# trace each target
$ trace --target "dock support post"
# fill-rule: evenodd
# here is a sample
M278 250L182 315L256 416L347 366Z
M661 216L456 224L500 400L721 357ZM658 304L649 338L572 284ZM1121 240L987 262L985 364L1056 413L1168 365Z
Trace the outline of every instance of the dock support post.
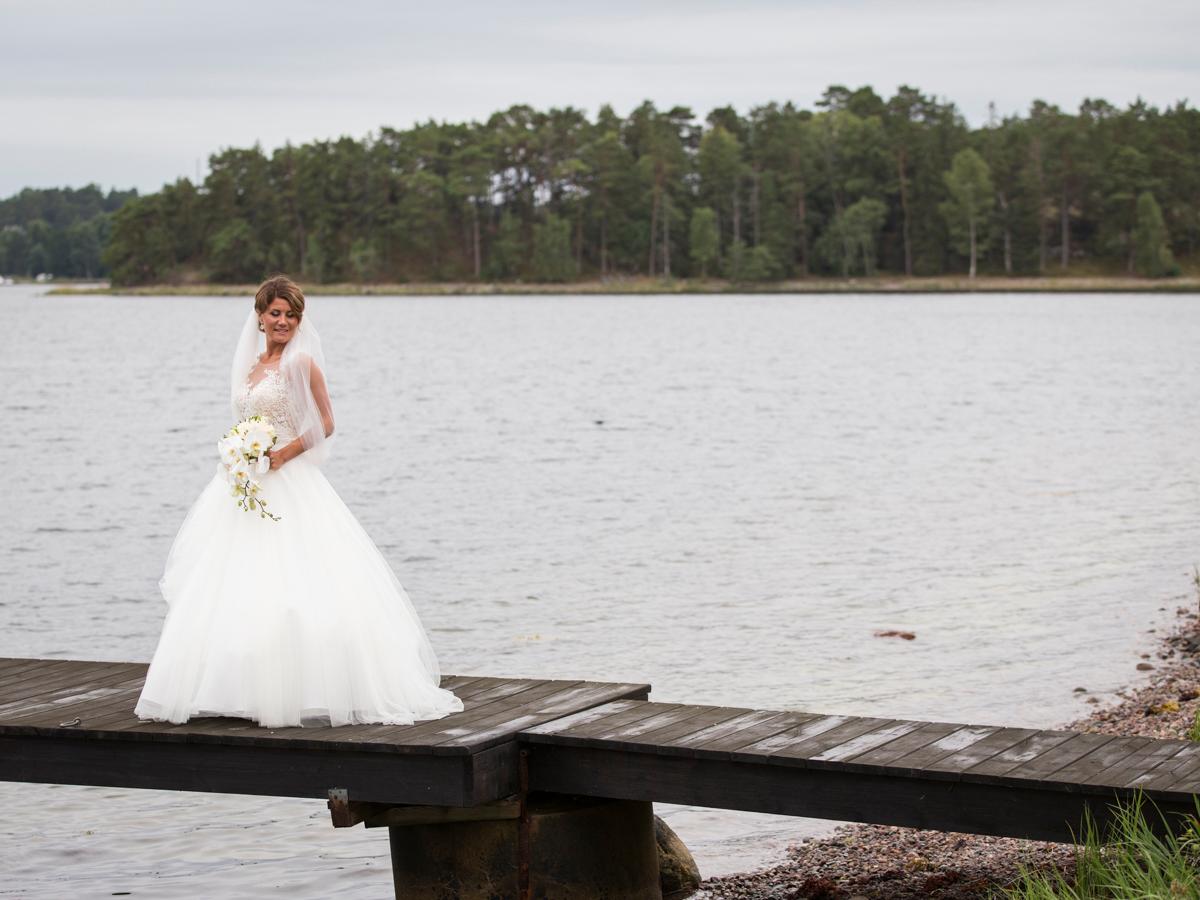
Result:
M526 897L565 900L605 897L614 900L661 900L658 859L651 803L548 795L529 795L516 816L503 812L503 818L388 825L396 898L461 898L465 900L522 900Z

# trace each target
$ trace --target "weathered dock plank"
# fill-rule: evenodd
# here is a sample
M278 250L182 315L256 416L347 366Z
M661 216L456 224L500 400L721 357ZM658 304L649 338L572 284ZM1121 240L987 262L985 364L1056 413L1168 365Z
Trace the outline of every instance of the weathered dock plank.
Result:
M844 820L1057 840L1072 840L1086 811L1103 823L1113 802L1141 792L1166 813L1191 813L1200 787L1200 747L1190 742L1008 727L651 702L644 684L448 675L442 682L465 701L459 714L406 726L374 725L270 729L236 718L199 718L182 725L140 722L132 713L147 668L143 664L82 661L0 659L0 775L1 779L324 798L335 788L350 802L458 807L489 803L521 791L521 752L526 754L527 789L621 800L659 801Z
M735 735L748 735L772 728L775 722L792 721L785 714L775 711L749 711L726 708L721 717L715 717L711 723L701 726L697 730L660 742L665 753L668 748L677 751L707 746L715 749L719 742L726 740ZM596 710L593 715L602 715L602 711Z
M847 764L856 764L868 771L878 767L895 769L897 760L907 757L912 753L958 730L964 726L951 723L940 723L924 722L918 724L917 728L886 743L843 760Z
M1037 733L1035 729L1015 728L999 728L992 731L981 739L936 760L928 766L932 769L954 772L961 772L976 766L1014 746Z
M813 715L790 712L776 712L772 715L735 731L729 732L691 748L695 752L689 755L698 755L702 750L707 757L731 757L744 747L761 740L788 730L801 723L817 718Z
M1200 752L1186 751L1184 742L1002 727L720 708L631 701L592 709L576 720L558 720L524 729L518 738L526 747L531 790L634 800L649 800L781 814L1061 841L1074 841L1086 813L1102 824L1110 820L1114 802L1135 796L1129 785L1139 780L1130 767L1138 760L1149 770L1140 781L1145 797L1166 814L1194 814L1193 795L1200 791ZM682 723L666 730L647 728L647 723ZM688 718L688 708L705 710Z
M518 729L616 701L646 698L649 687L643 684L447 675L442 682L464 700L463 712L411 725L364 725L270 729L238 718L196 718L185 724L142 722L132 712L145 678L146 664L64 660L0 659L0 779L6 780L326 798L331 789L345 789L354 801L466 807L494 801L519 790Z

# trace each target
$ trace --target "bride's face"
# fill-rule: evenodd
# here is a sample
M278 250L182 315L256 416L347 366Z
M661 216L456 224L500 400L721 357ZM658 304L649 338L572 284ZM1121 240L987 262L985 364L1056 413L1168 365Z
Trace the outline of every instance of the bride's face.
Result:
M276 344L282 346L288 342L294 334L299 325L300 320L286 300L281 298L275 298L260 316L260 320L269 345Z

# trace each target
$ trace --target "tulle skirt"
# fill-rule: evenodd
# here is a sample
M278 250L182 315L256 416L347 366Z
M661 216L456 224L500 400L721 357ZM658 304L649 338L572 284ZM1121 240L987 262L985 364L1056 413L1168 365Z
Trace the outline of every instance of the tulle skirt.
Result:
M267 727L369 723L404 724L441 717L464 708L460 700L439 685L438 663L413 606L387 562L319 469L301 456L262 476L263 494L280 521L274 522L238 508L220 469L190 509L173 544L160 585L169 612L135 712L140 718L181 723L196 715L245 717Z

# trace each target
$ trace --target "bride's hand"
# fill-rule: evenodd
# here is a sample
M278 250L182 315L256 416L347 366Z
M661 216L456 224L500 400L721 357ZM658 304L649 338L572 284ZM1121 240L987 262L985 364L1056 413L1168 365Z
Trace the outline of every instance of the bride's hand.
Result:
M270 461L270 469L279 469L286 463L297 456L303 449L298 439L287 445L270 450L266 453Z

